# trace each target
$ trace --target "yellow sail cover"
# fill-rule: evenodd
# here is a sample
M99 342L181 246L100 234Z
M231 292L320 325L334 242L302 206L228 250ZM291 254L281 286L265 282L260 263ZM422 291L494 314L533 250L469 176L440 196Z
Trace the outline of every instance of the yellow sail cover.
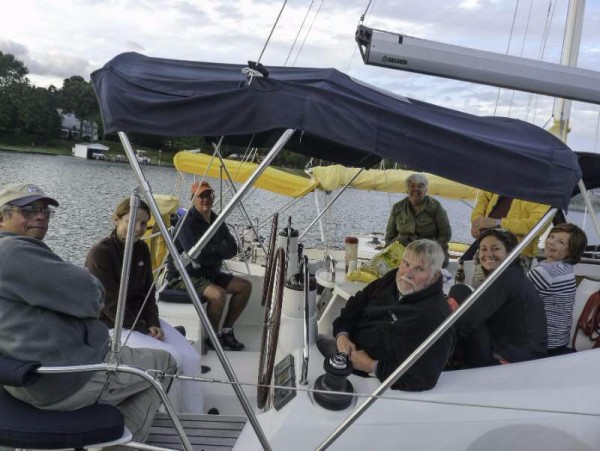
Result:
M393 169L386 170L365 170L352 182L351 186L357 189L387 192L406 192L406 179L416 171ZM353 177L359 169L355 168L349 168L339 165L321 166L312 168L312 177L319 185L320 189L331 191L345 186ZM451 199L476 199L477 189L431 174L424 173L428 180L428 194Z
M268 167L258 179L255 186L269 191L296 198L305 196L306 194L315 190L318 186L317 181L270 167ZM176 153L174 160L174 165L178 170L203 176L211 159L210 155L186 151ZM224 159L225 165L233 180L242 183L246 181L257 168L257 164ZM214 159L212 164L206 173L207 177L220 178L220 163L218 159Z
M256 183L256 187L295 198L302 197L316 189L330 191L344 187L359 169L346 167L339 165L321 166L312 168L312 179L307 178L270 167L266 169ZM355 189L402 193L406 191L406 179L415 171L389 169L387 170L364 170L350 185ZM177 152L174 158L174 163L177 170L199 175L206 173L207 177L220 178L219 160L215 158L207 173L206 169L211 160L210 155L187 151ZM425 173L429 182L428 194L435 195L451 199L476 199L477 189L434 175ZM258 164L224 159L225 164L233 180L241 183L245 182L256 169Z

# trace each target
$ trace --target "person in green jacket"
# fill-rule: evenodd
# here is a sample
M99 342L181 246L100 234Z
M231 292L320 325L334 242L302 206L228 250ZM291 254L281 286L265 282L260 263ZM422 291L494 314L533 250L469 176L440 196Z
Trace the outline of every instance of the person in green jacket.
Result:
M428 239L438 242L444 251L446 256L443 267L448 265L448 243L451 239L452 231L446 211L437 200L427 195L428 185L428 178L422 173L413 173L407 179L406 183L408 196L393 206L386 229L385 242L387 246L397 241L406 247L410 242L420 239Z

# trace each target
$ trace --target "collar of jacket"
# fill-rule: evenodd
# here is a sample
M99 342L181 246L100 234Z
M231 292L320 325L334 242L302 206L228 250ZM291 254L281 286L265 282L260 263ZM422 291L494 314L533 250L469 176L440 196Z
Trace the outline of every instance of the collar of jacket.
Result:
M443 294L443 284L441 274L432 284L425 288L416 292L411 293L403 296L400 299L401 302L415 302L428 297L434 294L441 293ZM400 293L398 290L397 285L394 286L399 297Z

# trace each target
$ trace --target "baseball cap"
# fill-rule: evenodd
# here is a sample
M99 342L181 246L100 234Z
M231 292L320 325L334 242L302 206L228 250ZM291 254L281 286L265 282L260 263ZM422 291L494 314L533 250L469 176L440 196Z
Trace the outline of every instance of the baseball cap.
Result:
M45 200L49 204L57 207L59 204L56 200L48 196L46 196L42 189L35 185L31 184L8 184L0 192L0 206L7 205L7 204L19 207L25 206L33 202L40 200Z
M200 183L200 182L197 181L192 184L191 191L192 195L200 196L203 192L210 190L210 191L214 191L208 182L204 181Z

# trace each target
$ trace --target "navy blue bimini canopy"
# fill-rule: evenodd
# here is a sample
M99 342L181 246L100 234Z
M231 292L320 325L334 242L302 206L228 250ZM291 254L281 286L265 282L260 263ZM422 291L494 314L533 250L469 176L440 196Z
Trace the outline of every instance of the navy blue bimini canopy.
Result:
M226 141L260 146L271 145L286 128L298 130L285 147L290 150L346 165L368 167L385 158L469 185L513 197L565 208L581 174L575 154L561 141L540 128L519 120L497 117L479 117L395 95L369 86L333 69L268 67L269 77L254 77L249 85L242 70L247 66L171 60L147 57L136 53L123 53L92 74L92 81L98 98L106 132L125 131L172 136L227 136Z

